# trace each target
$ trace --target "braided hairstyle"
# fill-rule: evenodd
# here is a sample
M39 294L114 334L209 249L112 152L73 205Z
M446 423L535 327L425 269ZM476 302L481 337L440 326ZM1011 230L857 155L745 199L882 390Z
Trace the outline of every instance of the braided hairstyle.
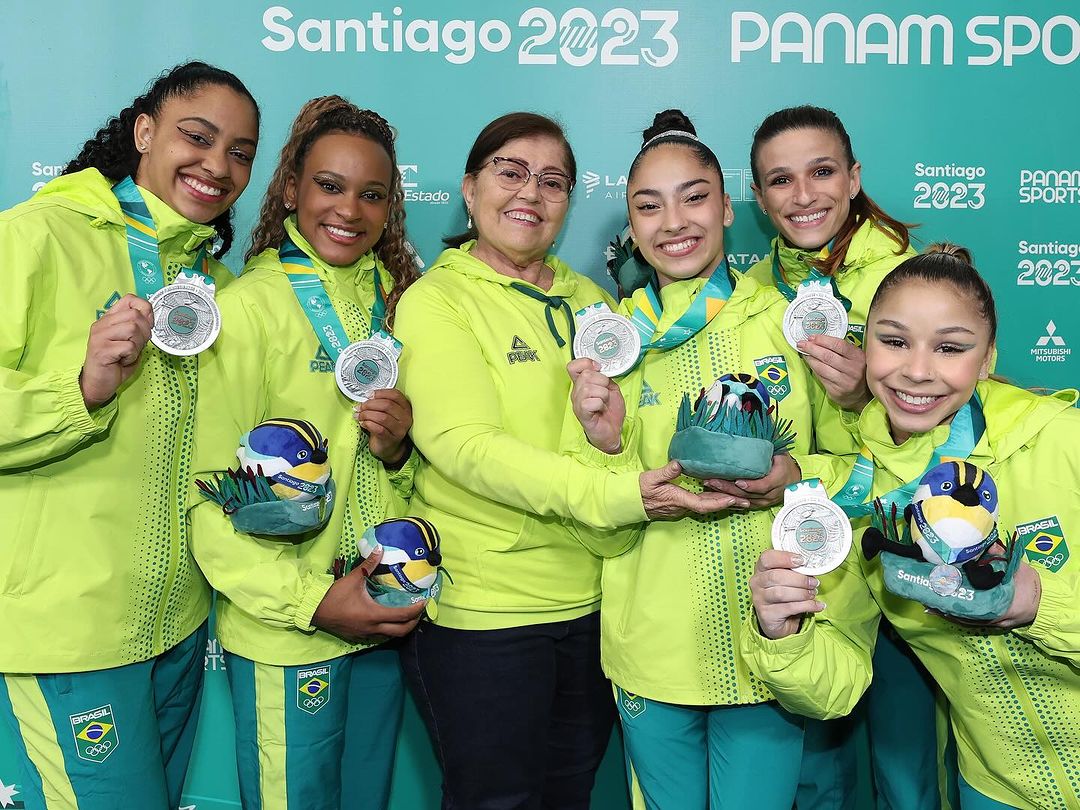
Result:
M134 127L136 119L143 113L154 118L168 99L193 93L208 85L227 87L250 101L255 111L257 124L260 116L259 105L243 83L232 73L199 61L191 61L172 68L161 74L146 91L116 116L109 119L92 138L86 141L77 155L64 169L63 174L70 174L93 167L115 184L127 176L135 176L141 157L134 140ZM217 232L222 244L213 254L219 259L227 253L233 242L232 210L229 209L209 223Z
M853 167L856 162L849 134L836 113L824 108L808 105L803 105L779 110L767 116L754 133L750 154L751 169L755 185L761 189L760 168L757 161L762 145L778 135L796 129L818 129L834 134L840 142L848 168ZM897 245L896 256L906 252L910 243L910 229L915 226L891 217L861 188L851 203L847 218L838 231L830 255L823 260L814 259L809 262L827 276L832 276L843 267L851 240L862 221L869 221Z
M263 201L257 223L252 233L252 243L244 258L249 259L267 249L279 247L286 234L283 221L291 214L285 207L285 191L288 180L301 173L304 161L317 140L326 134L341 133L366 137L383 147L389 156L392 168L391 188L386 228L373 249L394 282L386 300L386 324L391 328L397 302L404 291L419 277L406 236L404 196L394 145L395 135L387 121L374 111L362 109L340 96L332 95L312 99L303 106L293 123Z

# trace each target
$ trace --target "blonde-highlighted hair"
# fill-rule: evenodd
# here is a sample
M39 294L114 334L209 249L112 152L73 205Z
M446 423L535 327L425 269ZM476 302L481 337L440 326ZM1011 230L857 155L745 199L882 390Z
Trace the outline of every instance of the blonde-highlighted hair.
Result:
M249 259L267 249L279 246L285 237L284 221L291 213L285 206L285 189L290 178L300 174L305 159L315 142L324 135L338 132L366 137L383 147L391 160L392 175L386 226L374 250L391 277L392 285L387 297L386 324L391 328L397 302L404 290L419 277L406 236L404 197L394 144L395 135L388 122L376 112L360 108L343 97L330 95L312 99L303 106L294 121L267 189L245 258Z

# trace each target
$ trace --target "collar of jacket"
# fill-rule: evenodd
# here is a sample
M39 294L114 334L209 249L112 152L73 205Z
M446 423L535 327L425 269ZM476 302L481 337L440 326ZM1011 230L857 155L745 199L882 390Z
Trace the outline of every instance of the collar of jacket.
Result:
M577 291L579 284L579 275L552 253L544 257L544 263L553 270L554 277L551 289L545 290L524 280L499 273L484 262L474 257L471 253L476 244L475 240L464 243L460 248L450 248L443 251L430 269L445 266L472 279L501 285L517 296L521 293L509 289L511 283L516 283L531 287L549 297L569 298Z

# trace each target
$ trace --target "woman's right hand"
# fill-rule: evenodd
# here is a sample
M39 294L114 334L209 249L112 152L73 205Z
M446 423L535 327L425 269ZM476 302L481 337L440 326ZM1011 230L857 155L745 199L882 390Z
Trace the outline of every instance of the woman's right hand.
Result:
M801 557L791 552L769 549L761 553L750 581L751 593L760 631L767 638L778 639L798 633L804 615L821 612L827 606L816 599L818 579L792 570L806 562Z
M312 625L352 643L374 636L399 637L406 635L414 629L425 609L426 601L404 608L390 608L378 604L367 591L366 581L382 558L382 549L377 549L358 567L333 583L318 606L312 618Z
M567 369L572 381L571 400L574 413L581 424L588 440L597 449L612 455L620 452L622 431L626 412L625 403L618 385L599 371L599 364L588 358L578 358L568 364Z
M93 410L111 399L122 384L135 372L143 349L150 338L153 325L153 310L148 301L128 293L106 311L90 328L86 353L79 379L80 387L87 410Z
M750 502L744 497L709 491L694 493L672 482L682 474L682 469L678 462L672 461L661 468L640 473L639 482L641 498L647 516L651 519L668 519L679 518L689 514L699 514L703 515L726 510L741 510L750 508Z

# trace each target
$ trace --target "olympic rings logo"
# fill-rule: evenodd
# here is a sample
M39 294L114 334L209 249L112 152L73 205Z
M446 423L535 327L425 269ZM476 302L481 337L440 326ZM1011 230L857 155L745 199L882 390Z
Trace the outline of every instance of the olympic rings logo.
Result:
M636 700L632 700L627 698L623 700L623 705L625 709L629 712L636 712L641 710L642 706L640 702Z
M112 748L112 741L106 740L101 743L90 745L84 748L84 753L88 756L96 756L107 753Z
M303 701L304 708L316 708L322 706L325 702L325 697L316 697L314 698L308 698Z
M786 392L786 386L781 384L780 384L766 386L770 395L775 397Z
M1055 569L1063 564L1065 558L1063 553L1059 551L1051 557L1045 557L1032 561L1049 569Z

